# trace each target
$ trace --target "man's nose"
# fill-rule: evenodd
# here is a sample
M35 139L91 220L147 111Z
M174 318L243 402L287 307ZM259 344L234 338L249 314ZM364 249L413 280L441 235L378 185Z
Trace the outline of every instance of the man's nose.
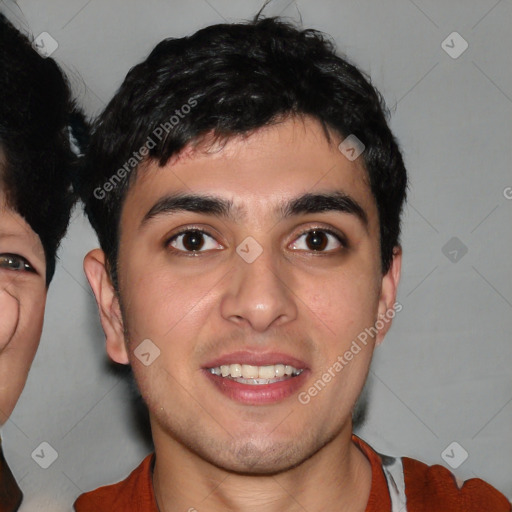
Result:
M259 254L255 259L246 256L241 249L255 250L249 246L238 248L233 270L230 274L230 282L222 298L221 307L221 313L224 318L240 325L249 324L254 330L262 332L269 328L294 320L297 316L296 297L293 292L292 274L286 269L286 262L270 249L258 250Z

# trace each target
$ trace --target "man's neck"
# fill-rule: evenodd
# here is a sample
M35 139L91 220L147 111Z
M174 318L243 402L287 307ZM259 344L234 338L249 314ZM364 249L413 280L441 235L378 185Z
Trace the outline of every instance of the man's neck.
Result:
M153 485L157 503L162 512L169 512L193 510L213 512L222 511L245 512L253 508L260 507L267 512L316 512L337 510L335 512L364 512L370 492L372 478L370 462L354 444L349 431L339 435L308 459L295 468L273 475L243 475L221 469L200 458L175 441L155 436L156 460L153 476Z

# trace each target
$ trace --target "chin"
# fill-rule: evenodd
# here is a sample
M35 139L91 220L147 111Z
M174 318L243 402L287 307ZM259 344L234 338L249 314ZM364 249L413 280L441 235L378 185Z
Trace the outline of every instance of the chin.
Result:
M263 439L257 440L231 440L228 445L218 445L214 441L203 443L194 450L202 459L223 470L242 475L275 475L293 468L299 465L317 452L321 447L309 440L298 443L296 439L285 441L271 441Z

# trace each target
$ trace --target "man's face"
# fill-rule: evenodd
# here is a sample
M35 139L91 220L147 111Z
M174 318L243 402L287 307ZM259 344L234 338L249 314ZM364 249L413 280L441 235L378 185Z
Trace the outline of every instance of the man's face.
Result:
M149 408L155 443L184 447L217 466L236 471L261 473L285 470L305 460L341 433L351 434L351 412L364 383L376 339L372 338L337 372L332 367L350 348L353 340L393 304L398 278L396 259L393 272L381 276L378 215L361 160L349 161L337 148L336 140L329 144L319 123L307 117L304 121L291 120L259 130L247 138L230 139L223 148L189 150L160 169L154 162L141 172L127 196L122 212L119 260L119 288L123 323L107 331L107 346L112 359L131 364L141 392ZM220 215L221 208L196 200L172 201L177 195L205 197L231 204L229 215ZM304 394L331 368L331 379L307 402ZM111 322L115 326L121 315L113 302ZM126 335L126 353L122 329Z
M21 216L6 205L4 194L0 190L0 424L4 423L11 413L25 384L29 369L36 352L41 335L46 298L46 266L43 248L39 238Z

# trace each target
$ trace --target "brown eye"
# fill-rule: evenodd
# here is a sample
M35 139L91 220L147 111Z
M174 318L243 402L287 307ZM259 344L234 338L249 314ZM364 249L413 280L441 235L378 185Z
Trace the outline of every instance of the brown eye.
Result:
M0 254L0 268L16 271L22 271L35 272L35 270L26 259L18 255L12 254Z
M202 233L198 231L191 231L183 234L182 242L185 249L189 251L196 251L200 250L203 246L205 242L204 241L204 237Z
M325 229L313 229L302 233L293 243L291 248L303 251L324 252L330 252L340 248L346 247L346 243L340 236L335 233Z
M177 251L186 253L205 252L209 250L222 248L222 246L216 242L214 238L202 230L193 229L189 229L175 235L166 243Z
M328 238L324 232L320 231L314 231L316 230L308 232L306 238L306 243L309 249L314 250L321 251L325 249L329 242Z

